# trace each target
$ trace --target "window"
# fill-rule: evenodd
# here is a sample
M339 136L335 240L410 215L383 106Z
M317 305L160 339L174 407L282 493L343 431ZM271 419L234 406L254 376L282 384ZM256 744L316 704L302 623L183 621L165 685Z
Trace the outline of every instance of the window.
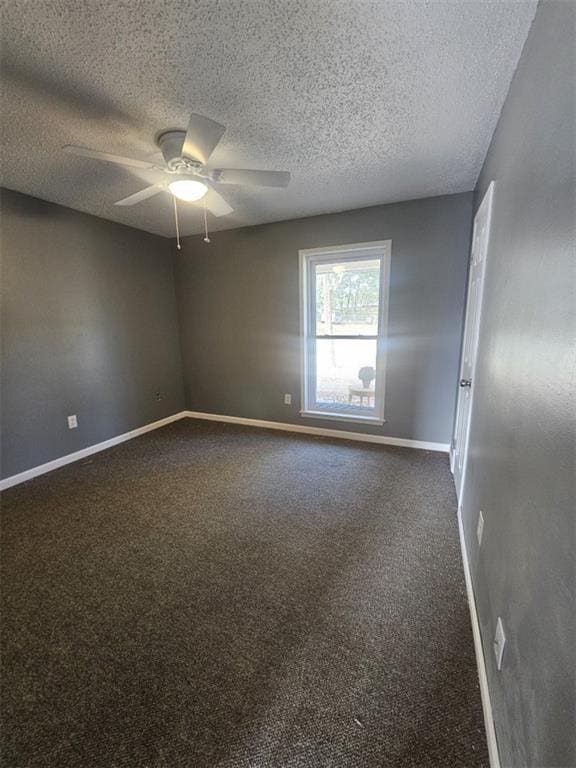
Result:
M300 251L302 343L302 415L383 423L386 344L386 329L391 241L376 242Z

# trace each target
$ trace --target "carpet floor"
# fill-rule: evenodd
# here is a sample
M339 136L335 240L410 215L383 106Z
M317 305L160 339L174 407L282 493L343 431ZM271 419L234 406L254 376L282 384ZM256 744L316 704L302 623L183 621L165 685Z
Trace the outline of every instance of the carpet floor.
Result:
M489 766L458 538L455 497L446 455L298 435L186 419L2 493L3 709L3 766L14 768L447 768Z

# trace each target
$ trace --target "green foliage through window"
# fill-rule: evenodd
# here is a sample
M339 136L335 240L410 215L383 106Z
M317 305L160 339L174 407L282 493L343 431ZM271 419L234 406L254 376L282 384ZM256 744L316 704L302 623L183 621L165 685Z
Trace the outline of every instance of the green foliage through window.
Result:
M323 269L318 269L316 275L316 317L319 333L360 333L377 334L379 296L379 263L368 262L365 268L339 269L337 265L323 265ZM340 326L347 326L343 330Z

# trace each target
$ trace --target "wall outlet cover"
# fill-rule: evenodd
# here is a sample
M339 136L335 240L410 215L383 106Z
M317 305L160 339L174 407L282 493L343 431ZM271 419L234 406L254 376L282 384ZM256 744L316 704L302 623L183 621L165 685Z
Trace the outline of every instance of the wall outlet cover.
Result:
M78 427L77 415L69 415L67 418L68 427L69 429L73 429Z
M292 401L291 396L291 394L286 393L284 396L284 404L287 405L291 405Z
M494 649L496 660L497 669L501 670L503 654L506 641L503 625L501 617L498 617L494 641Z
M480 548L482 541L484 526L484 516L482 511L480 510L478 518L477 531L477 535L478 545Z

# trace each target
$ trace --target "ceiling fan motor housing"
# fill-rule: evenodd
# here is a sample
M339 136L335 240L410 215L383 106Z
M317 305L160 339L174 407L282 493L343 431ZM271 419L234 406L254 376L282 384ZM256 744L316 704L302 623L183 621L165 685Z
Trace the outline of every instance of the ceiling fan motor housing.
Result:
M169 170L175 173L192 172L196 172L202 168L202 163L182 156L182 150L186 134L185 131L167 131L159 136L157 141Z

